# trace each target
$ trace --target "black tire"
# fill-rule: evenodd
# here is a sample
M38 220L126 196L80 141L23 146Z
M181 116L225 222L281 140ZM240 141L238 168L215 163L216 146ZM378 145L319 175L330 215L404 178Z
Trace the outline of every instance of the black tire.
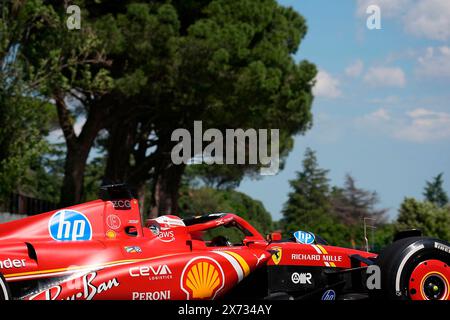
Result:
M377 299L402 300L410 300L411 296L408 290L409 279L415 267L425 260L434 259L444 262L446 267L450 265L450 243L437 239L425 237L411 237L396 241L381 252L377 258L376 263L380 268L381 274L381 289L377 290L369 290L370 296Z
M10 300L11 295L10 292L9 287L5 279L1 273L0 275L0 300Z

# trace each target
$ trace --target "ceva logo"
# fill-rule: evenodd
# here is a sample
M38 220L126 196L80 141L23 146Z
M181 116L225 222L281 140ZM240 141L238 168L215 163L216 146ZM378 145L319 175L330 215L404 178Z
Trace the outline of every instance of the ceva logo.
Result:
M297 243L306 244L313 244L315 240L315 237L313 233L303 231L297 231L294 233L294 237L295 237Z
M61 241L72 241L91 240L92 236L92 229L91 225L89 221L85 215L79 212L72 210L60 210L53 215L49 221L49 225L48 226L50 235L54 240Z

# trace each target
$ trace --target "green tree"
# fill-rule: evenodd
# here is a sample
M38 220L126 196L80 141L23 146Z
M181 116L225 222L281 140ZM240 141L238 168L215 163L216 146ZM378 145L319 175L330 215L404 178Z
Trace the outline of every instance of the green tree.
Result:
M378 228L382 227L385 222L384 216L387 210L385 209L377 209L376 206L379 201L378 194L374 191L370 191L362 189L356 186L355 178L348 174L346 176L344 187L333 187L330 197L331 213L342 223L347 227L347 231L350 236L350 241L349 245L353 247L365 247L364 230L364 217L365 221L368 226L367 233L369 239L376 233L371 231L375 226Z
M225 128L280 128L280 150L282 161L293 147L293 135L303 133L311 127L312 88L316 71L315 66L307 61L296 62L293 57L307 31L305 19L292 9L281 6L274 0L228 0L155 2L151 1L126 1L120 2L81 0L73 2L81 7L82 17L81 30L69 30L65 27L67 1L30 0L23 2L14 0L5 14L9 21L19 21L25 33L17 33L7 45L10 51L17 47L22 63L21 67L28 82L39 83L34 93L42 100L54 102L66 143L66 155L61 193L61 203L66 206L83 200L83 181L89 154L101 130L106 128L108 133L105 181L127 181L137 189L143 188L147 182L151 182L154 212L176 212L179 187L185 166L174 166L170 159L170 152L175 143L171 141L171 134L176 127L192 130L193 120L202 120L205 127ZM228 180L240 181L245 174L224 172ZM85 118L80 134L76 134L75 123ZM244 173L257 171L258 167L240 166Z
M204 128L217 128L223 132L228 128L281 128L280 149L282 160L293 147L292 135L306 131L311 125L311 90L316 72L315 66L306 61L295 62L293 56L306 32L306 24L303 18L290 8L281 7L275 0L254 1L230 0L215 0L198 2L175 1L164 7L165 21L171 21L178 26L174 36L171 32L170 41L162 42L169 47L163 53L155 54L156 63L148 63L147 53L130 56L129 51L146 49L141 44L146 38L136 33L137 42L132 39L119 55L134 65L140 65L147 75L157 75L156 80L143 79L142 88L136 96L144 115L128 127L121 124L111 128L106 178L113 181L125 180L141 188L150 179L153 198L153 213L166 212L177 212L178 191L185 169L185 165L173 166L170 157L170 152L176 142L171 141L171 133L178 128L185 128L192 132L194 120L202 120ZM258 170L257 166L240 166L238 172L220 171L228 181L240 181L245 174ZM141 17L153 7L142 5L138 11ZM119 150L113 147L118 143L124 147ZM119 33L127 29L118 26ZM161 74L154 66L165 70ZM148 47L156 47L151 42Z
M434 204L439 207L444 207L449 201L449 200L448 196L443 188L443 173L440 173L430 181L426 181L426 186L423 194L426 200Z
M292 232L299 230L305 230L313 232L319 235L334 245L348 245L350 237L348 228L337 219L330 211L331 208L329 198L330 193L329 180L327 176L328 171L319 167L315 152L308 148L305 153L302 171L297 172L297 178L289 182L293 191L289 193L289 197L283 209L283 217L280 224L286 236L292 236Z
M98 156L93 159L87 164L86 168L86 172L84 182L83 201L88 201L97 199L99 195L100 186L102 185L102 179L104 174L105 162L105 158L102 156Z
M430 202L421 202L413 198L405 198L400 208L396 224L396 230L399 231L415 228L421 230L425 236L435 237L446 240L450 240L450 210L447 208L441 208Z
M363 235L363 217L370 217L378 219L377 227L381 230L372 232L369 228L368 236L376 235L375 239L371 239L370 243L379 247L385 244L390 236L389 227L383 223L383 216L386 210L379 210L374 207L378 200L376 193L367 191L356 187L354 179L348 175L344 188L333 187L331 191L329 186L328 171L319 167L315 153L307 148L303 162L303 170L297 173L297 178L290 183L293 190L289 195L288 200L283 209L283 218L281 222L281 227L288 236L297 230L308 230L320 235L330 243L335 245L357 247L361 248L365 246Z
M36 162L49 147L44 138L48 132L53 114L51 105L44 100L37 97L35 91L39 86L45 76L43 70L39 68L31 68L23 58L23 43L29 41L33 22L40 16L46 18L46 9L41 1L31 0L29 1L0 1L0 8L0 140L0 197L23 188L31 164Z
M84 173L89 154L100 130L105 127L105 122L110 121L112 109L119 115L121 110L114 110L114 98L107 94L113 89L113 81L107 68L110 63L105 56L105 44L85 9L90 0L72 3L79 5L82 13L80 30L70 30L66 27L67 15L66 10L68 3L64 1L40 2L45 3L45 11L37 16L38 22L31 22L32 29L27 44L22 46L23 55L28 63L34 68L40 68L48 73L38 90L39 96L48 101L53 101L57 112L59 124L63 133L66 148L64 168L64 176L60 193L60 199L61 205L69 205L80 202L82 198ZM85 119L80 132L76 132L75 125L81 119Z
M377 209L376 206L379 202L379 198L376 192L365 190L356 186L356 181L351 175L347 174L345 179L345 183L343 188L334 187L331 194L331 198L332 210L339 218L345 224L353 226L362 224L363 218L369 218L374 219L375 224L382 224L384 221L384 216L387 210L385 209Z
M372 252L379 253L383 248L392 243L395 232L395 227L396 227L395 223L390 222L388 223L384 223L375 227L377 228L372 233L370 229L368 232L369 240L369 244Z
M41 154L35 161L31 162L26 172L22 177L20 189L22 191L26 194L36 198L49 201L55 204L59 204L60 191L64 173L64 152L63 147L59 144L54 145L49 145L45 153ZM54 106L51 106L52 110L54 110Z
M329 170L319 168L315 152L308 148L305 153L303 163L303 170L297 173L297 178L290 181L290 185L293 191L289 193L289 198L283 209L283 221L286 232L292 232L300 228L313 231L312 229L317 225L317 221L322 217L327 214L330 208L328 199L329 193L329 180L327 176Z
M46 110L38 104L55 104L60 125L66 141L66 155L64 181L62 185L61 200L64 204L78 202L81 193L84 168L90 148L105 120L107 108L96 103L105 91L111 87L107 70L101 66L109 63L104 59L102 43L89 22L84 16L81 30L69 31L66 26L68 16L66 12L67 1L57 1L31 0L27 1L14 0L16 1L1 1L0 6L1 13L0 26L0 60L2 68L2 82L16 89L3 94L13 100L8 111L19 119L30 119L29 124L32 133L35 121L42 132L46 127ZM21 116L17 112L20 99L29 99L33 97L33 103L25 103L31 115L25 114ZM79 135L73 130L77 115L85 113L86 121ZM28 150L32 152L40 145L33 134L27 139L32 147ZM81 6L91 1L75 1ZM23 159L28 159L27 152L23 152Z
M182 179L188 184L192 186L196 186L203 185L207 187L224 190L229 189L234 189L238 187L245 174L256 180L260 177L256 172L252 174L236 166L214 164L210 165L206 164L197 164L193 165L187 166Z
M51 113L52 107L36 99L26 98L16 95L11 96L0 89L0 196L4 196L13 191L18 191L23 188L26 181L26 176L32 163L36 162L44 152L48 151L48 145L45 138L49 128L48 121ZM36 113L36 109L42 110Z

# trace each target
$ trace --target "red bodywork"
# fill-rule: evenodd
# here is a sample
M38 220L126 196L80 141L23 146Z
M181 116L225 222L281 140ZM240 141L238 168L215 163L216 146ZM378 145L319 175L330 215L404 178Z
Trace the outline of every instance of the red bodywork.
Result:
M150 220L143 226L137 200L108 201L98 200L6 223L0 225L0 272L11 287L19 283L24 287L29 283L31 290L15 298L26 299L123 299L138 300L193 299L214 299L223 296L256 269L266 265L315 266L334 268L351 268L350 255L357 254L365 258L374 257L371 253L331 246L310 245L287 242L270 243L247 222L234 214L217 215L217 219L186 226L181 218L174 216L164 216ZM247 235L240 246L211 246L206 242L199 239L198 234L206 230L230 224L240 227ZM39 283L39 287L32 287L33 283Z

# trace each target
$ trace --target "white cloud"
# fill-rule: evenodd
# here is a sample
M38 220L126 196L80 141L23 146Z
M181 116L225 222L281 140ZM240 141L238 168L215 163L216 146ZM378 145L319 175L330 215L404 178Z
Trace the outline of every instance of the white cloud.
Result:
M419 0L416 4L411 6L403 20L405 25L406 30L412 34L430 39L445 41L450 39L450 1L446 0Z
M316 77L316 83L313 89L313 92L315 96L319 97L336 98L342 95L342 93L339 88L340 84L339 80L335 78L327 72L323 70L319 70L319 71Z
M359 77L361 74L363 70L364 66L363 62L359 59L357 60L346 68L345 71L346 75L352 77Z
M360 128L366 130L368 129L372 131L378 132L380 127L385 127L389 126L392 119L391 116L387 110L383 108L378 109L378 110L355 119L355 125Z
M391 117L389 113L386 109L382 108L374 112L369 115L369 118L371 118L377 121L380 120L388 121L392 118Z
M450 47L446 46L436 47L438 48L429 47L427 48L425 54L418 58L418 66L416 70L420 76L431 77L450 77Z
M450 138L450 113L438 112L422 108L419 108L407 113L408 118L406 124L400 127L394 132L394 136L400 139L416 142L423 142L446 139Z
M372 86L379 87L383 86L396 87L404 87L406 82L405 74L401 68L397 67L371 67L367 72L364 77L364 81L368 84Z
M384 132L393 137L399 140L421 143L445 140L450 139L450 113L434 111L429 109L421 108L414 109L401 115L394 116L385 109L380 107L377 111L356 119L356 125L361 128L368 129L378 132Z
M406 31L416 36L434 40L446 41L450 39L450 0L356 0L356 13L359 18L367 18L366 10L369 5L379 5L381 12L381 19L385 18L394 19L401 22Z

